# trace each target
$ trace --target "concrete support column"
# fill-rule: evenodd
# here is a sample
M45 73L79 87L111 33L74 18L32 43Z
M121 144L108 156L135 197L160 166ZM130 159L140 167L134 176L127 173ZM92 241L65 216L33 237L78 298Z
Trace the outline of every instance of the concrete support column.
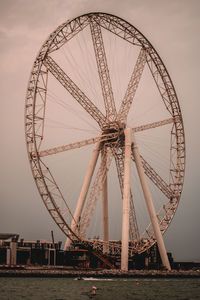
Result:
M11 249L9 248L5 249L7 250L6 253L6 264L9 265L11 264Z
M92 178L99 154L100 142L97 142L93 151L92 155L84 181L82 187L78 201L73 218L71 225L71 229L77 233L77 224L79 223L82 211L85 201L88 191L90 184ZM64 248L65 252L71 243L71 241L68 237L67 239Z
M133 153L136 165L136 166L140 180L143 191L144 196L149 214L152 225L157 242L162 262L163 266L166 267L167 270L171 270L170 264L168 258L163 239L160 229L154 206L153 203L150 190L148 186L141 159L136 142L136 140L134 134L132 135L133 141Z
M54 265L55 267L56 263L56 249L48 249L45 251L49 251L47 253L48 261L48 265Z
M11 249L10 256L10 264L12 265L16 265L17 259L17 243L15 242L11 242L10 245L10 251Z
M103 253L108 253L109 251L109 244L108 246L109 238L109 229L108 212L108 198L107 181L107 175L106 177L103 185L102 196L102 225L103 241L104 241L107 243L103 245Z
M131 165L131 144L132 140L131 135L132 137L132 131L129 127L124 130L125 136L125 149L124 170L124 182L123 197L123 201L122 222L122 241L121 262L121 270L127 271L128 269L128 257L129 237L129 223L130 203L130 185Z

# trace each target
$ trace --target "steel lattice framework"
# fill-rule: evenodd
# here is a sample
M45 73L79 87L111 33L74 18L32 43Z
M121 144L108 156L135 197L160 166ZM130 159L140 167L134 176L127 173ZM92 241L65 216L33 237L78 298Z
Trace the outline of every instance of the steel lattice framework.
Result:
M170 147L169 151L170 157L169 178L168 182L152 167L147 158L140 155L143 168L147 178L168 200L156 213L160 230L163 235L172 220L178 205L183 187L185 163L185 147L183 121L175 89L168 73L159 55L146 38L133 26L121 18L106 13L89 13L68 21L59 26L48 38L41 48L32 68L27 91L25 109L25 130L28 153L33 176L42 199L51 216L69 240L84 241L98 200L103 191L111 163L115 161L122 196L124 191L124 176L125 142L124 130L127 126L127 119L145 68L148 68L160 95L161 100L168 114L168 118L154 122L149 122L132 128L132 133L138 133L160 127L171 126L170 135ZM47 102L48 85L50 75L59 83L88 114L98 124L101 134L95 137L52 148L44 149L42 147L45 130L45 115L48 103ZM54 52L59 50L85 30L90 30L91 37L105 110L105 115L97 106L75 82L54 58ZM92 144L96 144L93 152L90 167L83 185L82 195L79 200L79 208L76 212L72 213L67 201L56 182L44 158L50 155L56 155L61 152L69 151ZM117 112L105 46L104 44L103 31L106 31L127 43L140 50L123 98ZM130 190L129 237L129 253L140 253L146 250L157 241L151 222L142 234L139 232L137 216L134 204L134 198ZM106 252L120 253L121 246L117 243L110 241L108 237L103 240L92 240L88 241L95 248L103 251L103 245L107 245ZM98 170L94 173L100 151L103 155ZM135 164L134 147L132 143L131 157L132 163ZM89 187L92 177L94 177L90 191Z

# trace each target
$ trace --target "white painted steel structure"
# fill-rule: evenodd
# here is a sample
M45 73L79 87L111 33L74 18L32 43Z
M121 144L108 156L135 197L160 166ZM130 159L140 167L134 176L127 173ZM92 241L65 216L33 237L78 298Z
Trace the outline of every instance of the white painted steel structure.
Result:
M123 193L123 198L122 219L122 244L121 265L121 269L127 271L128 269L128 258L129 236L129 226L130 204L130 193L131 183L130 185L131 177L131 149L132 143L131 132L131 128L127 128L124 130L125 138L125 145L124 166L124 172Z
M28 85L25 108L25 129L27 148L33 176L43 201L53 219L67 237L65 248L66 250L74 240L89 244L94 248L105 253L111 252L122 255L121 268L127 270L129 255L145 251L157 241L164 267L170 269L162 236L171 222L178 205L183 186L185 162L185 146L182 116L174 86L166 69L159 55L147 39L133 26L121 18L106 13L89 13L63 23L51 34L42 46L34 62ZM122 244L111 240L110 226L119 222L110 218L109 205L117 211L118 205L114 203L109 191L110 182L109 177L114 163L118 179L114 187L119 186L123 200L122 227ZM75 178L76 183L71 188L80 192L78 197L68 195L67 179L72 180L75 167L86 160L81 154L83 150L93 144L95 145L87 168L86 175L81 178L82 187L78 187L79 169ZM54 171L57 158L79 150L79 154L73 166L67 168L71 176L65 177L62 172L60 177L66 179L60 186L54 178L60 174ZM102 200L102 238L88 240L86 237L100 196ZM149 216L150 224L142 225L146 209L141 207L142 196L136 193L136 180L141 184ZM162 138L166 137L166 141L156 144L148 156L147 152L151 147L150 138L156 134ZM83 125L91 123L97 134L90 137ZM62 134L63 126L62 119L70 124L69 134ZM163 170L159 167L164 163L164 154L169 157ZM59 130L48 126L48 121L58 125ZM165 153L153 160L156 151L161 152ZM71 158L63 161L62 165L70 165ZM139 179L134 179L132 175L133 169L137 170L136 175ZM76 140L77 126L81 133ZM136 113L139 109L141 112L137 119ZM136 144L136 139L139 145L140 153ZM137 214L142 209L142 216ZM114 198L120 198L115 193ZM58 110L56 105L63 108ZM55 146L58 142L62 146Z

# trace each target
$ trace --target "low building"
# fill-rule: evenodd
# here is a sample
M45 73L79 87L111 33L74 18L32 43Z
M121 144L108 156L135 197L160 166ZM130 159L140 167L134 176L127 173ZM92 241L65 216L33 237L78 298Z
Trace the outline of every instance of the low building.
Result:
M54 241L43 240L29 241L22 239L20 239L18 234L0 234L0 265L14 266L17 265L33 265L37 266L48 265L66 266L76 268L120 268L121 262L121 258L120 253L116 254L111 250L109 255L105 255L90 247L84 247L84 245L80 243L74 244L69 251L63 251L61 248L61 242L56 243ZM161 269L162 265L158 248L156 243L151 248L141 254L135 254L129 258L129 269ZM191 267L191 263L186 264L180 263L174 263L171 253L168 253L169 260L172 268L184 268ZM120 241L112 241L118 245L122 242Z
M57 254L61 249L61 242L56 243L46 240L28 241L23 239L19 239L19 234L0 234L0 265L57 265L56 259L58 255Z

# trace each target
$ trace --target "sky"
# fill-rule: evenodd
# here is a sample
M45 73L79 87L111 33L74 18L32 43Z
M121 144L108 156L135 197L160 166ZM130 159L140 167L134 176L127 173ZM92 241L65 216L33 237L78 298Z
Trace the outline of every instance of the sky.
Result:
M153 45L163 60L172 79L177 93L183 117L186 141L186 168L184 185L181 200L175 216L164 238L167 250L173 253L175 261L200 260L200 240L199 236L200 222L199 214L200 210L199 196L200 192L200 168L199 149L200 143L198 134L200 103L198 99L199 72L200 68L199 52L200 40L199 34L200 24L200 2L196 0L171 0L167 1L161 0L106 0L76 0L72 1L50 0L0 0L0 114L0 198L0 232L12 232L19 233L21 238L36 240L44 238L51 239L50 232L54 230L55 239L64 241L63 235L51 219L41 200L33 179L29 164L26 150L24 130L24 109L26 90L33 62L42 44L47 37L58 25L67 20L88 12L100 11L113 14L126 20L140 30Z

